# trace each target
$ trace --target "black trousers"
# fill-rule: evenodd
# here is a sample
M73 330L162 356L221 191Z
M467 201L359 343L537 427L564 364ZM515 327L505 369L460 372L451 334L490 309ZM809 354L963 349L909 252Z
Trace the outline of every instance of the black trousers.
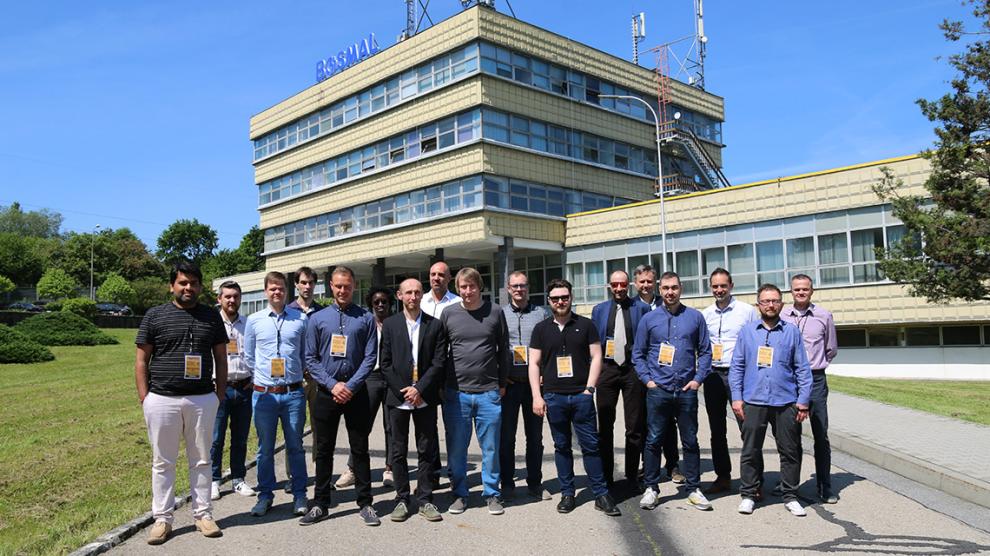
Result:
M831 452L828 434L828 418L827 401L829 391L825 371L813 372L813 380L810 404L810 412L809 419L812 430L814 442L814 454L816 473L816 481L819 494L831 494L831 478L830 474L831 460Z
M614 480L614 426L617 414L617 407L620 394L623 400L625 431L625 477L633 481L637 480L646 434L646 389L629 362L619 367L611 361L605 361L597 387L596 398L598 410L599 445L605 480L610 485ZM673 433L666 435L671 441L665 442L664 449L668 469L672 469L677 463L677 435ZM667 448L672 444L673 456L673 463L671 464L672 453Z
M745 402L744 409L745 418L742 424L743 446L740 459L741 475L741 495L745 498L754 499L763 482L764 463L762 450L766 434L767 424L771 426L775 439L780 460L780 484L783 498L785 502L796 500L799 483L802 457L801 436L801 423L796 421L797 407L793 404L781 407L754 405Z
M711 446L713 467L717 477L721 479L730 479L732 468L727 439L727 408L731 402L731 394L728 382L728 368L713 368L711 373L707 376L703 384L703 392L711 435ZM737 417L737 422L741 433L742 424Z
M410 489L408 455L409 422L413 421L415 428L415 434L418 459L416 497L420 506L433 501L433 484L432 477L435 472L435 465L439 458L439 445L437 421L437 406L429 405L425 408L406 410L390 407L387 412L391 433L390 463L393 473L393 478L397 500L409 503Z
M328 391L321 386L316 393L310 418L315 423L314 436L314 452L316 467L316 479L314 500L316 504L326 508L331 505L333 465L334 452L340 418L344 418L356 480L355 485L358 507L364 507L372 504L370 473L370 459L368 449L368 438L373 420L368 410L369 402L367 389L362 387L355 392L352 399L342 406L336 402Z
M379 408L383 411L382 423L385 436L385 459L387 466L391 465L390 459L391 441L391 426L388 414L390 409L385 403L388 388L387 383L379 371L373 371L368 377L365 383L365 388L368 392L368 397L370 421L369 430L374 426L374 422L377 418ZM353 468L353 458L349 456L348 463L349 468Z

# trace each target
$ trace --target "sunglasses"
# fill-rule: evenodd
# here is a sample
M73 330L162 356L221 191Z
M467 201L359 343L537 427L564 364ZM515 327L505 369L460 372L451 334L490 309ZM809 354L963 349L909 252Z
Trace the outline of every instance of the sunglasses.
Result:
M627 281L622 281L624 282L612 282L611 281L610 286L614 288L620 288L629 286Z
M548 296L549 301L553 303L565 302L570 300L571 295L563 295L561 296Z

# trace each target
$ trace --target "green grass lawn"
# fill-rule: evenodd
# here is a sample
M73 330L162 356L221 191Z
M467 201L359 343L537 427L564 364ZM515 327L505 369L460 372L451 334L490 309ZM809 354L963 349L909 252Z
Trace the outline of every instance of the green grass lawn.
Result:
M151 452L134 382L135 330L103 330L121 340L119 345L87 347L52 347L56 361L29 365L0 365L0 389L4 394L4 407L0 415L0 554L68 553L109 530L150 510L150 476ZM188 492L188 473L184 455L179 455L177 494ZM247 459L252 460L256 443L252 428Z
M926 380L872 379L853 378L830 375L828 379L829 388L842 393L853 395L891 404L990 426L990 406L987 402L990 398L990 381L948 381Z

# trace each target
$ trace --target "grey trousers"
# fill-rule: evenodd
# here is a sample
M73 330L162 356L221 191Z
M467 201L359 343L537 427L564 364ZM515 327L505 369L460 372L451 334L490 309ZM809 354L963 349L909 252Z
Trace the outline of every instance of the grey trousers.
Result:
M742 424L743 445L740 458L741 476L741 486L740 491L743 498L755 499L757 491L763 483L764 462L762 450L766 434L767 424L771 426L776 442L780 460L782 496L785 502L796 500L799 483L802 456L801 437L801 423L796 421L797 409L795 405L776 407L744 403L745 418Z

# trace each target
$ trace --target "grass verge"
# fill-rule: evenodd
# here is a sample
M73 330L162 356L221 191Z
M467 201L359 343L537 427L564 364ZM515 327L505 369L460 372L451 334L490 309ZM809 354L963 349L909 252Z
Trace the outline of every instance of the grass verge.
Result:
M990 426L990 406L986 403L990 398L990 381L951 381L929 380L869 379L828 375L828 387L836 391L881 402Z
M82 347L52 347L56 361L27 365L0 365L0 391L4 391L4 408L0 415L0 554L68 553L109 530L150 510L150 476L151 454L141 408L137 400L133 374L135 330L104 329L121 342L117 345ZM188 474L183 447L177 466L177 494L188 492ZM247 459L253 459L256 440L252 426Z

